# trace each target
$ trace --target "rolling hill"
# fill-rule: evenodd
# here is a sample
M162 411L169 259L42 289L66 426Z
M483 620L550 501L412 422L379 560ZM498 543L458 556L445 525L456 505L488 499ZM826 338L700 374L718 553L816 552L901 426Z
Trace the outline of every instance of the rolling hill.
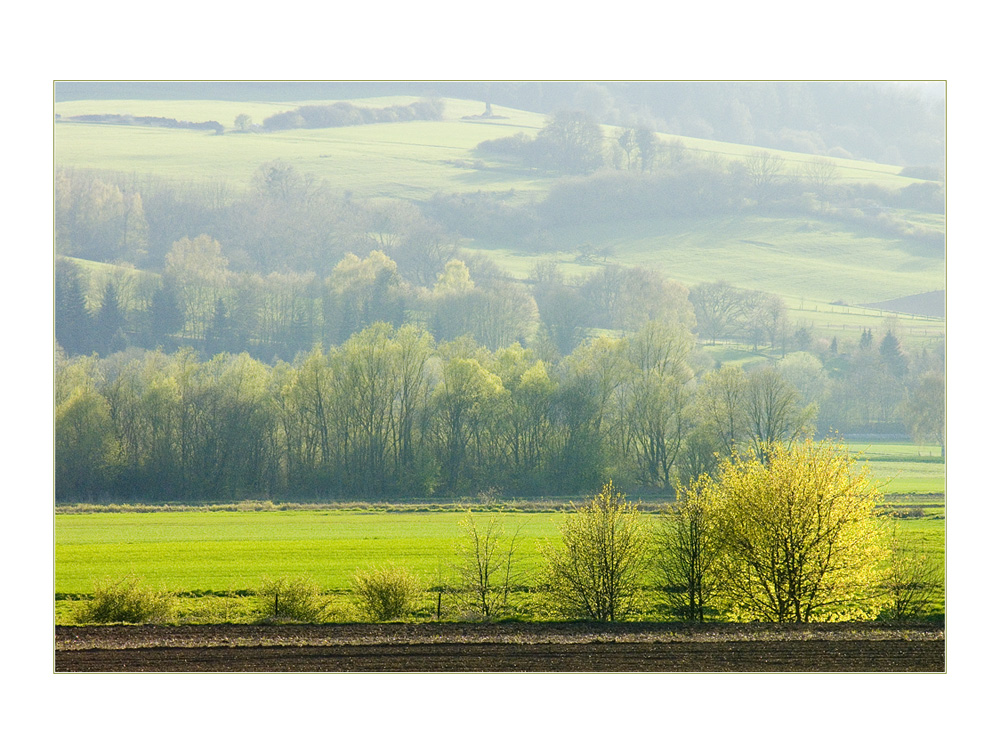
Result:
M63 100L56 104L55 157L56 167L155 176L183 185L200 182L223 183L233 194L247 190L260 164L279 159L327 184L336 192L373 200L404 200L422 205L438 196L482 193L502 194L509 203L525 206L544 200L563 177L475 152L478 143L523 132L534 137L547 122L543 114L494 105L492 118L484 118L482 101L445 99L442 119L327 128L244 132L231 125L239 114L247 114L254 123L308 103L206 100ZM650 218L563 224L550 227L543 247L471 237L460 238L461 246L486 253L515 278L528 280L538 261L553 261L569 275L587 274L609 263L652 266L688 286L719 280L782 295L797 322L831 332L868 325L882 316L876 309L894 310L889 302L944 289L945 263L943 248L920 241L919 232L944 233L943 214L875 206L875 211L896 225L847 223L842 214L782 209L770 212L740 211L721 216ZM893 165L828 157L832 186L869 186L885 192L925 183ZM660 133L661 140L722 170L733 170L760 148ZM121 114L219 122L227 127L223 134L178 129L72 122L74 115ZM818 161L814 155L765 149L780 159L784 176L804 176ZM901 306L895 311L926 315L911 324L914 338L937 338L943 331L943 318ZM361 107L382 107L413 102L409 95L354 100ZM615 128L604 127L606 145L612 147ZM583 248L603 249L602 255L581 254Z

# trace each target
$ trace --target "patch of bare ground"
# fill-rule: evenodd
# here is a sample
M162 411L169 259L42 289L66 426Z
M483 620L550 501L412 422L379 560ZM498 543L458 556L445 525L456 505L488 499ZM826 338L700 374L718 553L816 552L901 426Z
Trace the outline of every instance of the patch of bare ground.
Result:
M621 624L612 626L581 623L427 624L406 624L110 626L57 626L55 633L55 672L708 672L945 672L945 641L942 625L815 624L806 626L742 625Z

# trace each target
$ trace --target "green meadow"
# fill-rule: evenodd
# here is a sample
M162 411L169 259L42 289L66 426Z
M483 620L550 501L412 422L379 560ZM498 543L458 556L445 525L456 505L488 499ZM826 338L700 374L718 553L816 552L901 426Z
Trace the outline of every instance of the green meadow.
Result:
M188 596L181 601L182 613L193 619L221 606L249 620L253 614L252 595L266 577L307 577L317 582L344 615L348 613L353 576L360 570L391 563L409 569L425 587L423 616L429 615L436 587L456 585L457 549L461 542L461 512L251 511L238 512L195 510L186 512L60 514L55 517L56 617L58 623L72 623L77 597L91 593L95 582L105 578L135 575L153 587ZM510 513L502 514L507 533L517 532L518 586L534 586L543 563L542 546L545 541L558 542L561 513ZM926 508L921 517L900 519L901 532L922 551L943 559L945 522L943 505ZM517 601L532 600L526 594Z
M255 589L264 575L309 575L325 590L349 590L353 575L360 569L389 562L409 569L429 585L446 576L461 534L459 522L465 513L452 512L260 511L231 512L198 510L190 512L126 513L100 513L56 516L56 591L60 593L87 593L95 579L108 574L139 573L151 582L174 591L235 591ZM557 536L558 513L511 513L504 516L507 532L519 531L520 548L528 566L538 565L540 542Z
M873 478L879 481L884 492L889 496L908 495L928 495L943 496L946 491L946 466L940 446L895 442L860 442L849 444L850 449L859 454L869 468Z
M478 143L523 131L531 135L545 125L545 115L496 106L493 119L475 119L483 110L483 102L445 98L442 121L387 123L324 129L301 129L268 133L240 133L231 128L237 115L248 114L257 125L269 116L315 102L152 101L98 100L59 102L55 109L62 118L95 113L166 117L192 121L216 120L228 129L222 136L183 130L61 122L56 123L56 160L61 165L135 172L144 166L157 174L230 181L244 186L259 162L280 158L294 161L297 167L361 195L382 195L403 198L427 198L435 190L492 190L547 188L554 178L542 174L536 180L518 180L518 170L487 160L489 169L477 177L447 164L450 159L469 160L471 151ZM899 174L899 167L857 160L829 158L837 170L834 181L867 182L899 188L915 181ZM663 134L659 135L697 154L730 161L740 161L760 148L709 140ZM798 174L816 160L813 156L779 150L765 150L785 159L785 171ZM377 107L413 102L414 97L381 97L351 101L360 106ZM402 197L394 190L408 184L413 196ZM402 177L397 171L408 166Z
M234 595L253 593L265 577L306 576L316 581L322 590L346 604L357 571L390 563L410 570L427 589L455 584L455 567L463 534L459 523L467 513L461 509L416 511L400 504L352 509L300 509L224 510L196 506L186 510L146 508L143 512L97 512L95 507L62 508L54 515L56 620L72 623L74 597L90 594L96 580L135 574L152 586L206 600L228 600L238 616L251 609ZM939 446L899 442L861 442L848 445L887 493L887 505L899 513L900 533L918 550L943 561L945 550L945 466ZM550 508L518 511L516 501L500 514L507 535L517 533L518 584L533 586L543 564L542 547L546 541L558 543L559 525L566 513ZM198 616L197 599L187 599L189 614ZM491 513L479 510L472 515L482 524ZM434 601L429 590L425 602ZM943 610L943 594L937 606Z

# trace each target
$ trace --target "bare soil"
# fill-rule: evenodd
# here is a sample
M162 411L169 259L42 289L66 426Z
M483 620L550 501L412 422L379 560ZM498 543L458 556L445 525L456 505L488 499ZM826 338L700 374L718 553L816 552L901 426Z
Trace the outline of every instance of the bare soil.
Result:
M739 625L622 624L610 627L581 623L557 624L424 624L103 626L57 626L55 632L55 672L269 672L592 672L945 672L945 631L941 625L882 625L832 624L801 626Z

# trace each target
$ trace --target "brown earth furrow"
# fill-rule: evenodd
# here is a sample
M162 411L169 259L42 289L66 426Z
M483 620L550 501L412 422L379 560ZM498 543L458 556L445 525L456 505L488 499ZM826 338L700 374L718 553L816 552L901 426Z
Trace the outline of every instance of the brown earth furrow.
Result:
M945 668L944 640L919 641L883 639L879 640L770 641L563 643L454 643L305 646L263 646L153 647L126 649L56 650L55 672L503 672L943 672Z

